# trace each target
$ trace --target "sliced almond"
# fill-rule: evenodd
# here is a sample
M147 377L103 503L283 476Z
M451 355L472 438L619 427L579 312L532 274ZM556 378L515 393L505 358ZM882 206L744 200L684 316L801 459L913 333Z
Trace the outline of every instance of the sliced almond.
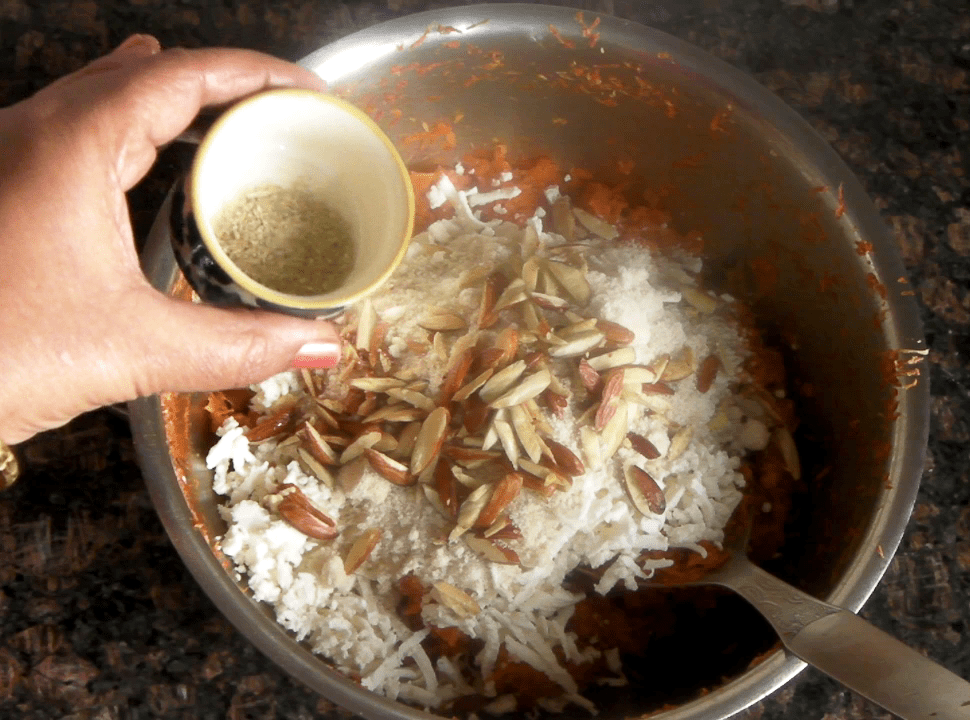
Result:
M490 485L484 484L473 490L465 499L459 507L455 526L449 535L449 542L453 542L475 525L480 514L488 503L493 489Z
M422 393L405 388L392 388L387 391L389 397L400 400L406 403L426 411L431 412L437 406L433 400Z
M300 488L292 485L282 487L280 493L282 497L276 509L283 520L293 527L309 537L319 540L330 540L336 537L338 533L334 521L312 504Z
M683 298L700 313L707 314L713 313L717 306L717 300L707 293L702 291L695 287L687 286L682 289Z
M412 484L415 480L410 474L407 466L395 460L387 455L372 448L367 448L364 453L370 465L377 474L394 484L402 486Z
M318 461L312 454L302 447L298 449L298 457L301 464L311 474L330 488L334 488L334 481L333 477L323 464Z
M601 435L603 457L608 460L617 452L626 437L629 426L629 404L621 400L617 403L615 412L602 430Z
M618 367L632 364L636 359L636 351L630 347L626 347L615 350L588 358L588 364L595 370L601 372Z
M580 208L573 208L573 212L576 218L583 227L590 232L606 240L613 240L617 238L619 234L615 226Z
M395 377L359 377L350 380L350 385L368 392L386 392L391 389L405 386L406 382Z
M464 317L456 313L443 308L434 308L429 312L422 316L418 321L418 325L423 328L430 331L435 332L462 330L467 328L467 322Z
M353 574L371 554L378 544L381 538L381 531L376 528L371 528L366 530L353 541L343 561L344 571L347 575Z
M604 334L606 342L611 345L627 346L633 343L635 339L635 333L631 330L620 324L604 319L598 319L595 326Z
M304 446L311 455L320 463L326 465L338 465L339 457L335 450L325 441L317 429L310 422L306 422L303 427Z
M497 409L511 407L538 396L550 385L551 377L549 370L543 369L519 380L501 395L488 403L492 408ZM525 363L521 361L523 371Z
M713 383L722 364L719 356L715 354L710 354L701 363L697 371L696 382L697 391L703 394L709 391Z
M628 492L632 502L637 509L646 516L662 514L666 509L666 498L660 486L648 472L634 465L625 467L624 476Z
M695 362L693 350L689 346L685 346L680 353L670 359L660 377L660 381L665 382L673 382L678 381L690 376L695 371Z
M548 438L544 441L552 454L554 462L560 468L567 474L573 477L577 477L585 473L585 468L579 457L570 449L557 441Z
M381 439L382 435L381 430L372 430L363 433L356 438L353 442L345 448L340 457L340 463L345 464L364 454L365 450L372 447Z
M430 594L433 599L451 610L460 618L469 618L479 614L481 609L477 602L468 594L451 584L442 581L433 584Z
M551 215L553 231L562 236L567 242L571 242L575 239L576 221L569 198L565 196L560 196L553 205L551 209Z
M513 550L491 539L480 537L473 535L465 535L464 539L466 544L477 554L487 561L502 564L518 565L520 561L518 554Z
M538 462L543 452L544 444L537 432L531 416L521 404L516 404L509 408L510 421L521 446L533 462Z
M633 449L647 459L650 460L658 459L662 455L654 444L647 438L636 433L627 433L627 438L630 442Z
M432 411L424 421L416 438L410 461L410 470L412 474L416 475L422 472L437 456L446 437L450 417L450 413L447 408L440 407Z
M692 436L692 431L690 426L684 426L675 432L671 440L666 456L667 460L671 462L681 456L686 450Z
M545 267L576 304L584 308L589 302L592 295L592 291L584 272L565 263L550 260L545 263Z
M774 429L772 433L772 439L778 448L781 454L787 470L796 481L801 479L801 468L799 455L797 447L791 434L785 426L781 425Z
M522 375L525 372L526 364L522 359L509 365L496 373L483 385L478 394L487 404L489 404L510 389Z
M495 484L487 502L472 526L486 528L491 526L502 512L518 497L523 485L523 477L521 473L514 472L506 474Z
M595 330L591 330L574 338L563 344L551 347L549 351L549 355L556 358L578 357L595 348L602 343L605 338L602 332Z

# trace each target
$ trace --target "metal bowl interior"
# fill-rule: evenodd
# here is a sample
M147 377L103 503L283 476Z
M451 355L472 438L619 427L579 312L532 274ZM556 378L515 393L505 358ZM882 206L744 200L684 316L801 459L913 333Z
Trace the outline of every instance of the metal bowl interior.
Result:
M434 11L384 23L327 46L303 60L338 93L371 113L412 166L455 163L466 151L505 143L513 157L547 154L562 164L660 194L679 229L703 232L709 282L749 302L764 333L790 349L787 359L799 386L800 444L808 480L782 554L771 568L809 593L857 611L883 575L910 514L922 469L928 423L928 387L923 377L897 377L900 361L918 371L924 346L917 310L892 243L862 187L830 147L801 118L752 79L690 45L640 25L563 8L501 4ZM249 599L211 544L224 530L203 461L209 438L200 396L143 399L132 405L132 421L140 458L157 509L186 564L219 608L269 657L301 681L349 709L370 718L417 718L433 716L370 694L333 670L286 634L265 608ZM631 687L595 696L604 717L634 717L666 707L656 718L725 718L775 690L805 666L779 650L769 628L742 602L728 596L690 636L678 636L661 664L642 658L630 660ZM157 287L171 292L179 280L162 222L155 225L145 251L145 270Z

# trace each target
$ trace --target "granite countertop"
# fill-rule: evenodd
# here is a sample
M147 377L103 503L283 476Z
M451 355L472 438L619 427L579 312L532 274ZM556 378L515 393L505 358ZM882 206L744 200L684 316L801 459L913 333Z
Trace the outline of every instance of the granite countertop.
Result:
M804 115L849 163L875 200L902 252L921 307L931 353L932 421L928 458L916 508L896 557L862 614L905 642L970 679L970 492L970 182L964 153L970 146L970 8L961 0L588 0L562 4L636 19L695 43L750 73ZM0 715L7 718L338 718L346 714L294 681L263 657L223 618L188 574L156 517L134 458L126 420L106 409L86 415L65 428L39 437L23 446L26 475L0 502ZM12 103L115 46L133 32L153 32L165 46L235 45L296 59L327 42L385 19L450 3L425 0L222 0L134 0L128 3L100 3L93 0L0 0L0 104ZM738 716L752 720L880 718L888 715L810 668L781 690ZM173 176L166 157L129 196L137 236L143 237Z

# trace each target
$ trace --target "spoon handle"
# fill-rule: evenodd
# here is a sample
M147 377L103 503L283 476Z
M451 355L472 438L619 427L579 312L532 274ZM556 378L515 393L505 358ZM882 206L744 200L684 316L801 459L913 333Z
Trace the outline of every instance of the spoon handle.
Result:
M905 720L970 720L970 683L847 610L820 601L786 583L745 560L723 583L738 592L762 612L779 634L787 649L801 659Z

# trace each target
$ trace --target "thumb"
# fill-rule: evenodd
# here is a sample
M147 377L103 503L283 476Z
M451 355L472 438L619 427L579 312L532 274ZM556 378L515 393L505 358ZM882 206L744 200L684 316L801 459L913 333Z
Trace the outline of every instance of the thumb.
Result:
M138 396L167 391L204 391L240 387L262 381L274 374L295 367L333 367L340 360L341 350L338 332L330 322L294 318L272 312L241 309L223 309L175 299L152 293L150 304L140 323L141 348L135 381Z

